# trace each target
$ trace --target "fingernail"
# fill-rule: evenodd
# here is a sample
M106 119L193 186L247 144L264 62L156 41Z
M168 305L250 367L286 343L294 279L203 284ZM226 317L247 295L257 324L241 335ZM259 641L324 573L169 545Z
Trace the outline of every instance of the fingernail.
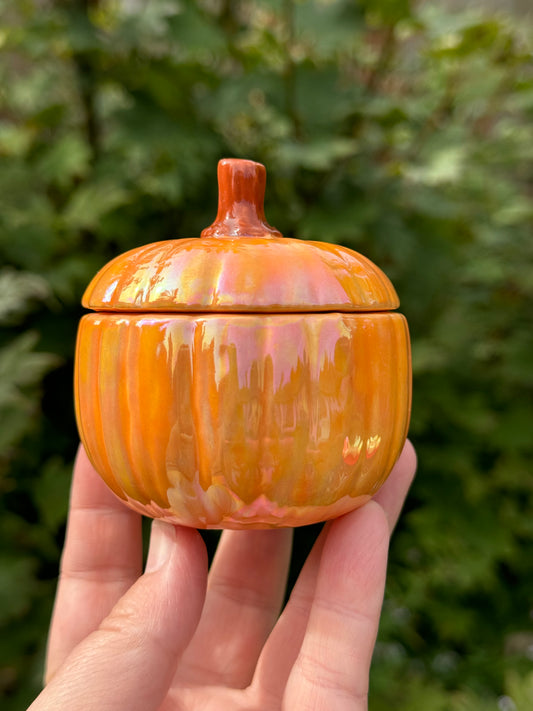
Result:
M163 567L170 557L176 542L176 532L174 526L168 523L155 519L152 524L149 549L145 571L145 573L151 573L156 571Z

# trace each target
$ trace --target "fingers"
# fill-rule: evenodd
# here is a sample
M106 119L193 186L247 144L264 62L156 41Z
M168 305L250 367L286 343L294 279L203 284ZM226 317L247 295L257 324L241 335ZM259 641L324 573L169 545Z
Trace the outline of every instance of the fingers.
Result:
M328 531L336 523L328 523L321 535L299 578L286 608L263 649L262 648L278 613L285 585L290 552L289 533L285 531L247 532L225 532L210 573L208 597L200 626L184 658L183 674L197 683L224 684L241 688L247 685L254 674L254 687L274 697L281 694L306 632L309 611L314 603L315 585L320 565L322 547ZM395 525L416 469L416 455L411 443L407 442L398 462L376 498L386 516L390 532Z
M374 501L380 504L386 513L389 525L391 533L396 524L410 487L415 475L417 466L417 459L415 450L411 442L407 440L402 452L391 473L381 488L374 497Z
M153 523L152 538L146 572L120 600L98 628L76 648L32 706L30 711L49 711L66 708L70 711L85 711L105 709L127 709L131 711L155 711L160 707L172 681L178 659L191 638L200 616L204 598L207 575L206 549L198 532L157 521Z
M253 690L261 701L261 708L267 708L267 700L274 700L274 706L278 708L291 670L298 653L306 631L310 609L313 601L315 588L322 552L328 529L330 524L326 524L316 542L303 567L290 595L290 599L267 641L258 660L253 681Z
M335 709L339 711L366 711L370 663L377 633L385 583L389 532L389 524L382 508L373 501L360 509L339 519L331 524L321 557L321 563L305 636L288 681L282 705L282 709Z
M304 566L290 597L289 601L265 646L259 660L253 686L261 694L265 694L267 699L276 699L280 702L292 667L298 655L306 632L309 615L314 602L316 582L321 563L323 546L330 530L337 522L329 522L325 526ZM416 465L416 453L411 443L407 442L402 453L388 479L375 498L384 511L390 532L395 525L415 473ZM357 515L357 511L346 516L350 517ZM358 542L354 540L350 545L354 545Z
M142 544L141 517L129 509L109 490L90 463L84 450L80 445L74 468L69 517L66 538L47 651L46 678L50 679L77 644L98 627L120 597L126 592L142 572Z
M261 531L224 531L209 574L208 591L201 623L182 661L179 678L186 677L188 681L210 685L223 684L236 688L243 688L250 683L260 652L278 616L283 600L291 551L292 531L288 529Z

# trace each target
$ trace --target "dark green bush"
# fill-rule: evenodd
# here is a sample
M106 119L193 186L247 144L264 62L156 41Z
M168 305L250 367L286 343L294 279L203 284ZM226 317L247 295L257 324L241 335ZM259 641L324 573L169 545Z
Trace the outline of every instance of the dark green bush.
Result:
M37 692L66 514L70 469L77 443L71 395L72 359L81 292L98 267L123 250L149 241L195 235L213 219L216 206L215 169L220 156L255 158L268 166L267 217L287 236L336 241L363 252L383 267L396 285L412 329L415 394L411 435L419 451L419 475L393 543L386 601L372 679L371 711L450 711L529 710L533 707L532 630L533 448L533 30L531 18L469 10L448 11L444 1L414 3L405 0L119 1L5 0L0 3L0 695L5 711L23 708Z

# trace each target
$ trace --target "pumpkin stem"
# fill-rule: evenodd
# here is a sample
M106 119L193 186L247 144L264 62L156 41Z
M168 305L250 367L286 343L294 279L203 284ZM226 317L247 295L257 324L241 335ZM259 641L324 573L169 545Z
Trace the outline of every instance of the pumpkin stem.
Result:
M212 225L202 231L201 237L282 237L281 233L266 222L264 211L264 199L266 180L266 168L261 164L253 161L240 159L224 159L218 162L218 176L219 196L218 211L216 219Z

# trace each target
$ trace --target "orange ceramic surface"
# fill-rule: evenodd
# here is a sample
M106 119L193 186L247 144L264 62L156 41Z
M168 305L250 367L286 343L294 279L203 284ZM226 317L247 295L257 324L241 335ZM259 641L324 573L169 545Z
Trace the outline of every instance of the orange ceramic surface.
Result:
M344 513L367 500L377 490L397 459L407 433L410 393L406 319L397 313L376 314L238 315L91 314L83 318L79 333L80 351L76 376L76 398L82 439L98 471L116 494L144 513L197 527L263 527L312 523Z
M222 239L207 237L160 242L135 249L115 259L102 269L85 293L83 306L100 311L122 310L140 312L152 311L179 312L257 312L378 311L396 309L400 303L389 280L373 263L357 253L337 245L286 238L271 239L249 238Z
M199 239L175 240L141 247L115 259L98 274L88 288L83 303L98 312L83 317L78 333L75 380L76 415L81 439L96 469L114 492L131 507L147 515L200 528L259 528L303 525L338 516L364 503L375 493L393 467L407 435L411 396L411 372L408 328L403 315L391 311L398 303L393 287L380 269L359 254L334 245L285 239L265 222L262 204L265 179L263 167L250 161L222 161L219 167L220 199L218 219Z
M202 238L173 240L145 245L115 258L96 275L84 295L83 305L93 310L249 312L378 311L396 309L399 303L395 290L383 272L363 255L338 245L284 238L264 221L263 200L265 185L265 171L262 165L249 161L225 160L219 163L220 202L217 218L213 225L202 232Z

